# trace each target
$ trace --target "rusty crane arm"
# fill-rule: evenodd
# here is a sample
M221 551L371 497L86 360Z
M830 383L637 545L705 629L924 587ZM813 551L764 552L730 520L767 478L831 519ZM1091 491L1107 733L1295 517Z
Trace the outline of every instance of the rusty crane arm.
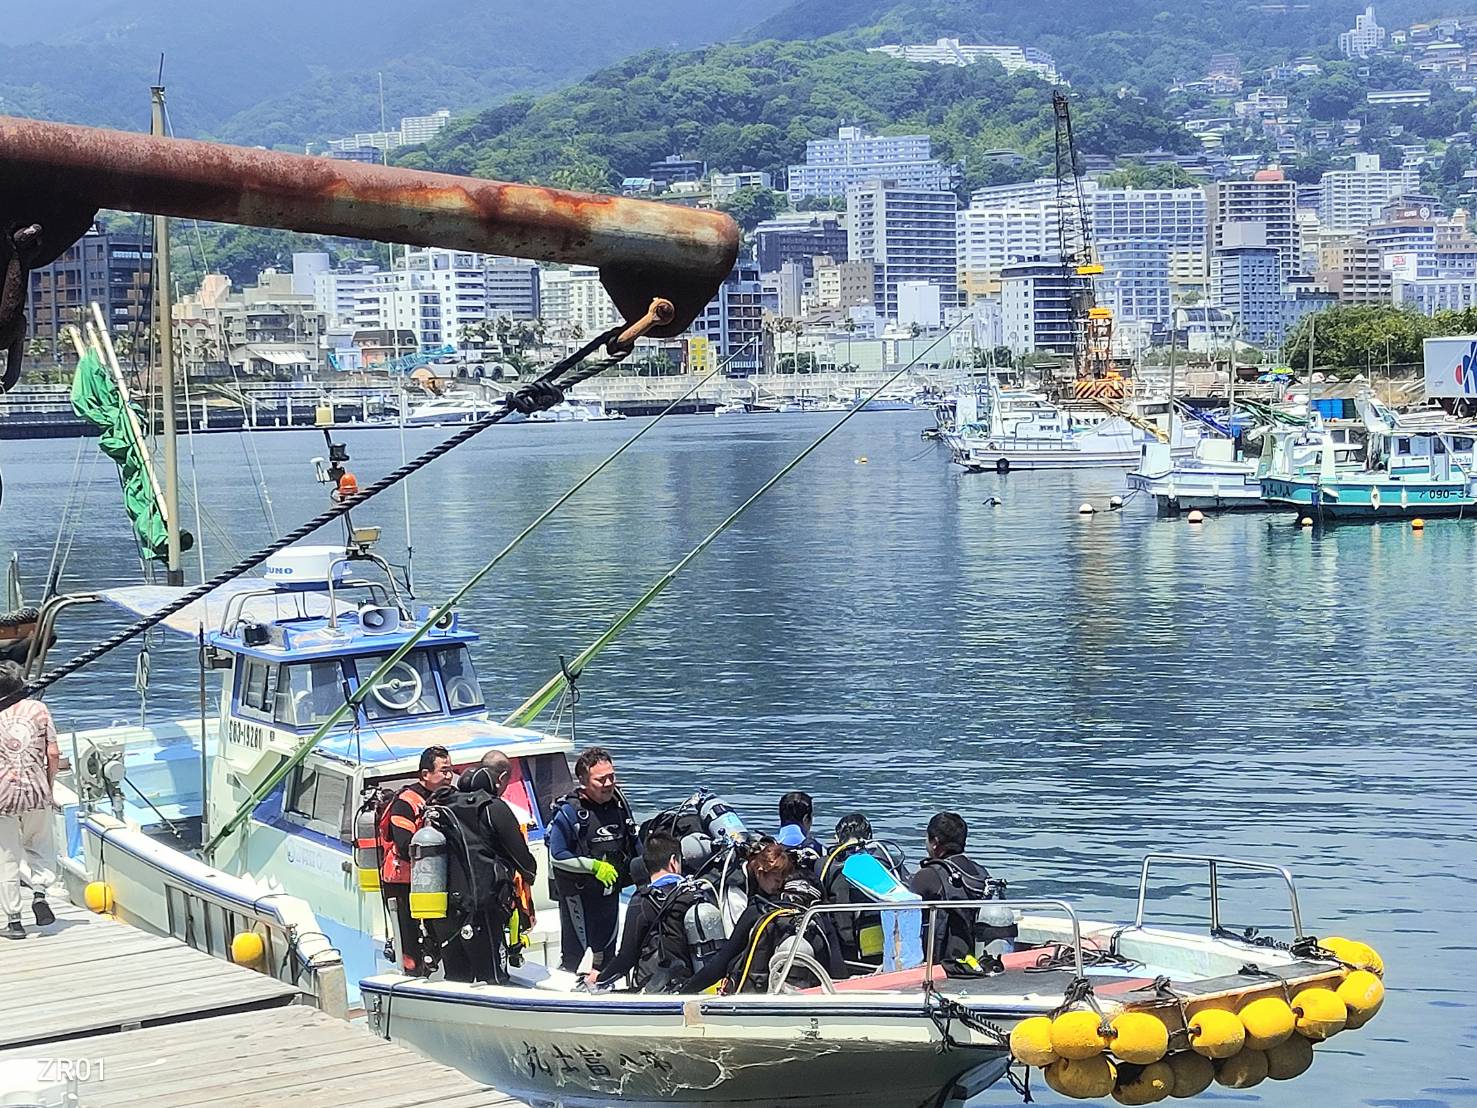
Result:
M725 214L659 203L186 140L0 116L0 351L9 351L4 387L13 385L23 347L27 272L55 259L84 234L101 208L598 266L604 286L627 321L640 320L657 297L670 301L675 312L647 333L665 338L682 332L709 301L733 266L739 246L738 226Z

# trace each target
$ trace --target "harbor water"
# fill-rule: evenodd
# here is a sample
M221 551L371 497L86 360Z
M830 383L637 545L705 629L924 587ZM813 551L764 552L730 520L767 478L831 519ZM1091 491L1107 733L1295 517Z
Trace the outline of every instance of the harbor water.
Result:
M777 796L795 787L815 794L819 831L854 809L917 855L930 813L955 808L969 819L971 851L1020 896L1068 897L1090 918L1132 919L1142 855L1155 850L1282 862L1295 872L1308 931L1367 939L1385 956L1390 997L1370 1028L1320 1045L1313 1068L1295 1081L1205 1095L1271 1105L1468 1106L1477 1095L1477 958L1467 919L1477 893L1477 731L1471 712L1477 523L1435 519L1419 534L1398 523L1301 531L1284 515L1213 516L1200 526L1156 518L1150 502L1079 518L1076 505L1124 491L1119 471L964 475L919 436L925 413L861 413L720 539L583 676L577 741L610 746L637 808L654 810L705 784L723 794L755 828L773 829ZM490 705L511 707L548 678L836 415L671 418L510 556L463 608L483 637L476 656ZM440 599L639 425L632 422L493 428L410 481L415 584L425 598ZM70 497L63 590L139 580L113 470L91 441L44 440L6 445L0 543L19 552L29 600L39 592ZM198 483L207 569L214 571L325 506L310 459L327 454L320 434L206 435L181 446L185 503ZM128 646L48 694L62 729L138 718L137 649ZM1286 893L1274 881L1222 873L1222 924L1289 937ZM191 716L198 712L194 646L150 640L149 714ZM1202 925L1208 915L1204 868L1178 865L1152 874L1148 921ZM361 486L400 464L401 436L385 429L344 432ZM403 560L405 503L395 489L355 515L384 528L383 554ZM121 622L92 611L65 619L59 661ZM405 435L412 455L450 432L424 428ZM1003 1084L976 1103L1019 1103Z

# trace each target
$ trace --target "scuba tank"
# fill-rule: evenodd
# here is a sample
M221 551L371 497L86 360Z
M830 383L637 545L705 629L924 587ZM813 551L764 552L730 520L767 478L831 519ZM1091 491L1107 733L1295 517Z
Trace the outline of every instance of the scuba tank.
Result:
M735 839L744 835L746 829L740 817L728 805L715 795L705 790L700 790L694 798L697 804L699 817L704 830L714 839L725 837Z
M682 922L694 967L699 966L715 953L727 937L722 913L715 901L716 893L712 899L702 899L692 905L685 914Z
M446 836L428 821L413 836L410 849L411 871L409 906L411 917L415 919L446 919L448 904L448 853Z
M378 797L373 792L356 814L353 825L353 859L357 872L359 889L364 892L378 892L381 886L378 829Z

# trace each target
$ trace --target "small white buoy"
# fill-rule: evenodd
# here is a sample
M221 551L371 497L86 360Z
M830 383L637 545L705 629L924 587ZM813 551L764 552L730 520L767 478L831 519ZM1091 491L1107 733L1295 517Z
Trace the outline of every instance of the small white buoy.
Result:
M1306 528L1311 527L1313 523L1311 517L1304 516L1299 519L1298 524L1299 527Z
M1115 495L1110 498L1109 505L1110 510L1117 510L1122 508L1124 501L1122 496Z
M1187 522L1191 524L1199 524L1203 522L1204 518L1203 513L1198 510L1192 510L1187 517Z
M1084 502L1078 507L1078 515L1089 515L1097 513L1095 508L1090 502Z
M1410 525L1412 530L1417 531L1423 531L1425 527L1425 521L1421 518L1417 517L1417 518L1412 519Z
M862 456L854 460L855 464L862 465L868 464L869 460L867 456Z

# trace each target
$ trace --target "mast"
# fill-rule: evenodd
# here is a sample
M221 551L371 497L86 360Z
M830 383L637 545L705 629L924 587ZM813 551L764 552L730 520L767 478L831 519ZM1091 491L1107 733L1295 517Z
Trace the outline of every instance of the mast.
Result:
M155 216L153 221L155 278L157 301L156 319L160 337L161 409L165 478L163 513L167 531L167 583L172 586L183 585L181 565L181 536L179 523L177 438L175 407L175 377L173 352L172 307L168 219L162 216ZM151 135L166 136L164 96L166 91L161 84L151 87L152 107Z

